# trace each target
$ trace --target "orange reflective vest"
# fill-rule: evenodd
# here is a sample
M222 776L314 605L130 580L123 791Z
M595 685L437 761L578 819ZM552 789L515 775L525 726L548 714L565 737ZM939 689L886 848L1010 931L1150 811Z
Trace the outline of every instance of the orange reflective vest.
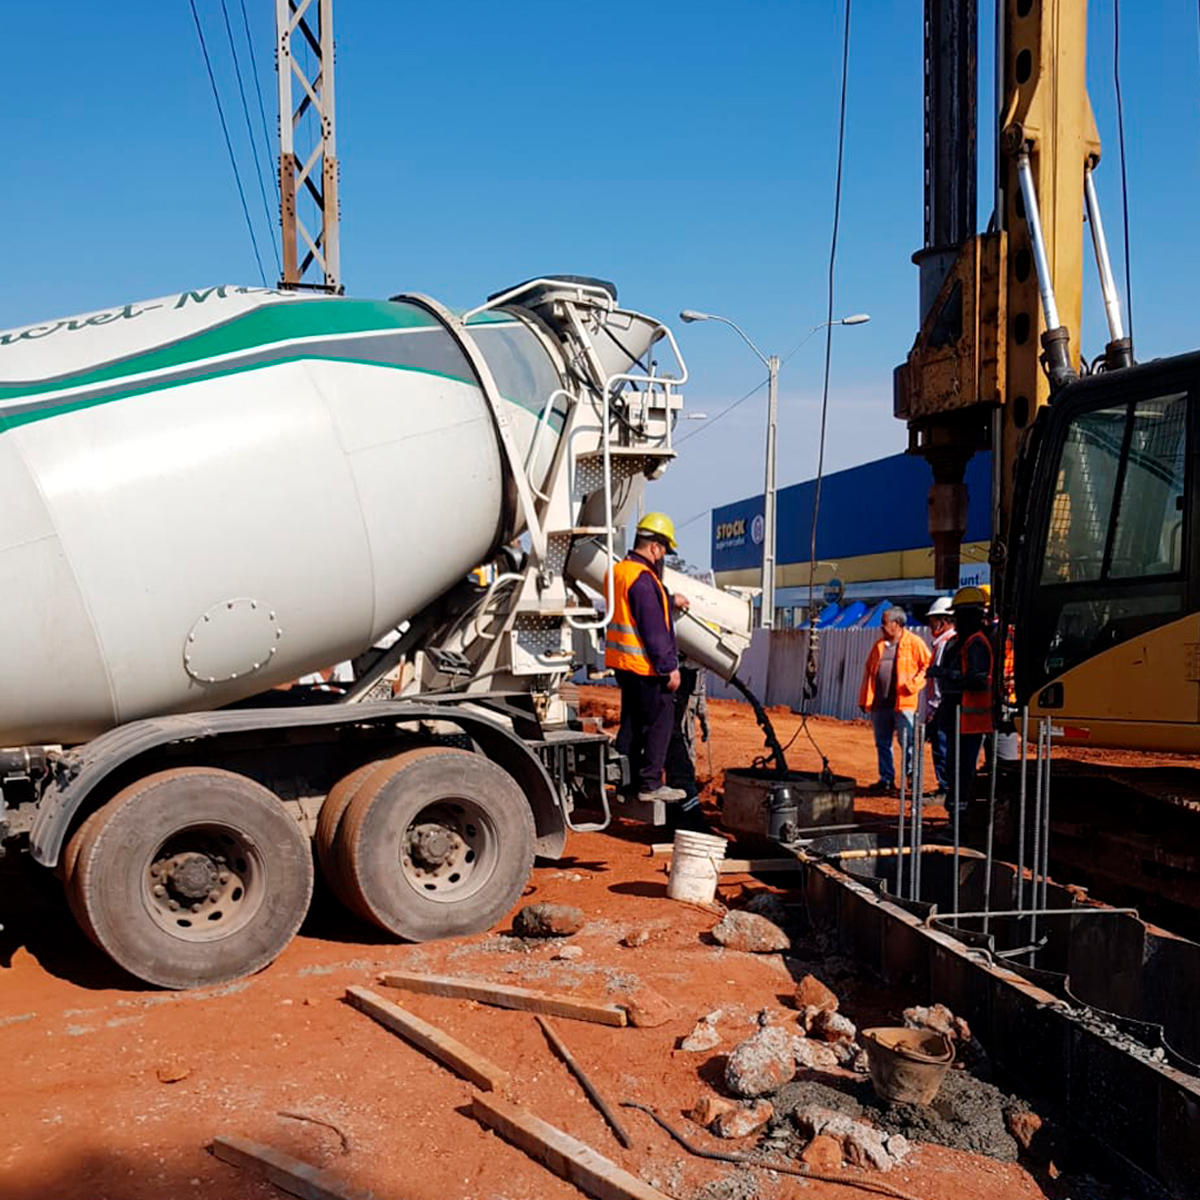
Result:
M645 676L657 675L635 623L629 601L629 590L643 571L651 576L661 596L665 621L670 627L670 605L666 591L656 573L645 564L631 559L625 559L615 565L612 572L614 597L612 617L606 631L605 664L607 668L626 671Z
M988 733L993 730L992 691L994 655L990 641L984 632L974 632L961 646L961 667L964 677L968 670L968 649L973 642L979 641L986 647L988 656L988 670L985 689L962 691L960 732L971 734Z

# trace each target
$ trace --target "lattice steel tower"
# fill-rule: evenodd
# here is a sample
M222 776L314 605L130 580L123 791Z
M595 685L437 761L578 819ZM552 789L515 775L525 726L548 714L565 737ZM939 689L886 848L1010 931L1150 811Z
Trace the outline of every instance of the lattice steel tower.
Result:
M282 235L282 288L307 288L338 294L344 291L340 272L338 182L336 142L332 0L276 0L277 59L280 147L279 167ZM293 80L299 81L299 103L293 103ZM301 40L293 54L293 39L297 33ZM303 122L311 110L317 121Z

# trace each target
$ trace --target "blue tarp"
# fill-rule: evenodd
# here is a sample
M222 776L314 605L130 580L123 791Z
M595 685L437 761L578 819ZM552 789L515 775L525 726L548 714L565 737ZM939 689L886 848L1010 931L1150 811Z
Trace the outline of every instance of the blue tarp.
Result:
M831 623L830 628L844 629L855 627L868 611L868 606L862 601L855 601L846 607L836 619Z
M893 604L890 600L885 599L874 606L860 624L860 628L877 628L881 627L883 613Z
M827 628L838 616L841 610L839 605L835 602L827 605L819 614L817 618L816 624L818 628Z

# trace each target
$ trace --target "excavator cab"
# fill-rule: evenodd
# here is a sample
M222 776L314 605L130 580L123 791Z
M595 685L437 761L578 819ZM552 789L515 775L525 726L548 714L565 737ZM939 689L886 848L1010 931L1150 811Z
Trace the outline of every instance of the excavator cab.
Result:
M1111 373L1096 374L1062 388L1040 414L1023 462L1011 529L1016 533L1011 598L1017 640L1017 694L1032 710L1062 723L1067 741L1194 752L1200 748L1200 550L1194 542L1198 519L1196 402L1200 387L1200 352Z

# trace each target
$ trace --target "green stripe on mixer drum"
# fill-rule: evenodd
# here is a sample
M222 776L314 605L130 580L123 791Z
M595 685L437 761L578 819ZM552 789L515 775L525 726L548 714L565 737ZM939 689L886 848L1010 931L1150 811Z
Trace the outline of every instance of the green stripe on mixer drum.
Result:
M0 401L101 383L196 362L297 339L339 336L359 332L436 328L441 324L428 314L412 306L393 302L341 300L292 301L264 306L180 340L57 379L0 385ZM194 293L183 293L182 300Z
M269 360L208 371L198 370L168 381L149 381L126 388L104 389L102 393L64 399L57 403L48 401L24 411L6 414L0 410L0 433L10 429L114 401L157 392L163 392L192 383L235 376L289 363L319 362L342 363L382 370L406 372L478 387L476 381L450 374L401 364L303 353L282 354ZM563 417L556 411L550 418L551 429L561 430ZM507 402L539 416L538 410L505 396Z

